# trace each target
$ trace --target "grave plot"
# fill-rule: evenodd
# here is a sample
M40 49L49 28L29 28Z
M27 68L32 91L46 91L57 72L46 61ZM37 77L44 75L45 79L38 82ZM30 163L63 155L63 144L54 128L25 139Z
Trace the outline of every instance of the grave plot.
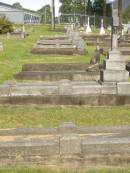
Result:
M62 36L46 37L40 37L40 39L34 46L31 52L35 54L61 54L65 55L80 54L85 54L86 52L84 43L82 39L77 33L73 32L72 31L71 35Z
M104 45L104 40L106 39L110 39L110 35L104 35L94 34L91 34L87 35L82 35L82 37L85 41L88 46L92 46L95 45L96 47L97 41L98 40L99 41L99 45L101 46Z
M30 80L36 81L34 80L45 81L50 81L48 82L64 80L77 81L93 81L93 80L97 81L99 78L99 65L95 66L91 69L89 71L89 64L72 64L66 63L68 64L27 64L23 65L22 72L19 73L15 75L15 79L20 81L23 80Z
M81 169L86 168L90 168L94 166L94 168L105 168L103 167L118 168L118 167L127 168L130 164L130 139L129 135L130 127L128 126L114 126L83 127L78 127L72 123L62 123L59 127L53 128L42 128L20 129L6 129L0 130L0 168L13 167L17 168L26 167L37 167L66 168Z

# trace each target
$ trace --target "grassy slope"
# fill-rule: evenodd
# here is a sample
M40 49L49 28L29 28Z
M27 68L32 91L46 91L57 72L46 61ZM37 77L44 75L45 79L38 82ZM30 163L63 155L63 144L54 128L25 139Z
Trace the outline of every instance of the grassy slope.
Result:
M46 106L44 107L0 107L0 128L13 128L18 127L16 128L27 127L49 127L58 126L60 123L65 122L70 122L70 121L75 123L78 125L109 125L130 124L130 107L97 107L99 108L93 107L94 108L88 107L74 107L56 106L52 106L50 107Z
M130 170L122 170L124 169L120 170L107 170L93 171L94 170L88 171L58 171L46 170L38 169L40 170L36 169L38 170L34 169L8 169L4 170L0 170L0 173L129 173L130 171Z
M92 57L92 53L94 48L89 47L89 53L86 55L85 56L79 55L70 56L66 55L34 55L30 53L32 47L35 42L39 39L40 35L47 36L58 34L64 34L62 33L49 31L49 26L28 26L28 29L33 28L32 33L31 31L30 36L24 39L18 38L20 39L13 39L15 38L7 39L1 39L4 45L4 52L0 52L0 83L9 79L12 79L14 74L19 71L21 70L22 64L29 63L86 63L90 62L90 58Z

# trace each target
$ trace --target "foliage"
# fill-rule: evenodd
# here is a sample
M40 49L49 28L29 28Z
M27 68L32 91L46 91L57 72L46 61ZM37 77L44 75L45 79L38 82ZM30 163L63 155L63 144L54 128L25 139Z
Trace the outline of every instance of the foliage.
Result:
M20 3L18 2L14 3L13 5L15 8L22 9L22 7Z
M130 20L130 6L128 6L125 10L123 14L123 18L125 22L129 22Z
M75 14L83 14L87 13L87 10L89 14L92 13L93 10L92 3L90 0L88 0L87 4L86 1L80 0L61 0L59 1L63 4L62 5L60 9L61 14L62 13L71 14L77 13Z
M104 6L104 4L107 2L104 0L94 0L94 2L93 4L91 0L84 1L82 0L61 0L59 1L63 4L62 5L60 9L61 14L62 13L71 14L75 13L79 14L83 14L94 15L95 12L96 15L103 16ZM107 16L111 16L112 10L111 11L111 6L110 4L106 4L106 14Z
M3 34L8 32L12 32L13 30L13 26L11 22L5 17L1 17L0 20L0 34Z
M104 5L104 0L95 0L93 6L94 11L95 15L101 16L105 16L103 15ZM112 9L110 4L106 4L106 16L109 16L110 17L112 13Z
M41 21L43 23L47 24L48 22L48 25L51 21L51 9L50 5L46 5L44 6L39 10L38 11L41 15L42 16Z
M25 128L38 127L55 127L62 123L63 122L72 122L76 124L78 126L86 125L90 126L101 125L126 125L130 124L130 107L125 106L115 107L101 107L73 106L32 106L28 105L30 106L11 107L7 106L8 107L0 107L0 128L22 128L27 127Z

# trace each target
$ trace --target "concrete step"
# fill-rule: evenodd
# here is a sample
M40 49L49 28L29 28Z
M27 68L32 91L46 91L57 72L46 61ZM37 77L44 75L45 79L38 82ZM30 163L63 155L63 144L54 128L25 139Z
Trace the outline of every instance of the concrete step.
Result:
M52 40L39 40L37 43L37 44L42 45L57 45L55 44L64 45L72 45L72 41L70 40L53 40L53 43Z
M6 83L0 86L0 105L5 105L9 104L16 105L28 105L33 104L42 105L46 104L61 105L85 105L96 106L115 105L121 105L130 104L130 89L129 91L130 86L127 82L123 87L122 84L117 86L117 84L113 83L107 83L101 84L98 82L91 81L87 82L83 81L73 81L73 82L64 80L66 81L54 82L27 82L20 83L16 82L12 83ZM124 93L124 88L126 92Z
M61 46L51 45L35 45L31 51L31 53L36 54L57 54L68 55L72 55L77 53L76 47L75 47L71 45L67 46L67 45L62 46L60 45Z
M122 55L130 55L130 47L120 47L120 52L121 50Z
M63 64L55 63L51 64L53 63L48 64L44 64L40 63L41 64L24 64L22 67L22 71L62 71L60 72L65 71L86 71L90 65L90 64L73 63L69 63ZM97 67L96 67L95 70L99 68Z
M54 81L67 80L65 79L73 81L77 80L86 81L91 80L89 81L96 80L96 82L99 78L99 72L95 71L93 72L77 71L61 71L63 72L57 71L43 71L45 72L36 71L32 72L30 71L26 72L24 71L19 73L15 75L14 74L14 78L17 80L32 80L49 81Z

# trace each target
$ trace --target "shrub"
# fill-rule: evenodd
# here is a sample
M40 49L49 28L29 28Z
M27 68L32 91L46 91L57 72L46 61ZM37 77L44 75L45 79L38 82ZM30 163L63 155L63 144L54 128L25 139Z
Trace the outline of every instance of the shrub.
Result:
M8 32L12 32L13 30L13 26L11 22L5 17L0 17L0 34L3 34Z

